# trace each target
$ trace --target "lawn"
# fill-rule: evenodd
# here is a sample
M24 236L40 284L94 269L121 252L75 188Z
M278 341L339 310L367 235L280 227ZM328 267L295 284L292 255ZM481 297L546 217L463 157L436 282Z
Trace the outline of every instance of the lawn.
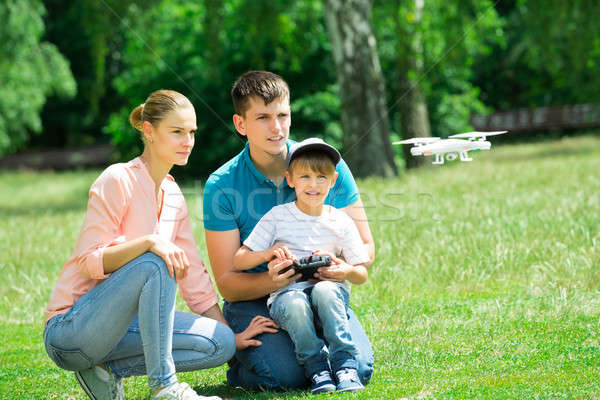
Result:
M490 152L476 152L471 163L455 162L405 174L396 179L366 179L358 182L377 246L377 256L368 282L353 289L351 302L372 341L375 352L375 375L365 391L356 395L333 395L342 398L381 399L600 399L600 136L589 135L531 144L495 146ZM46 356L42 341L43 310L64 261L69 257L83 219L89 186L100 171L70 172L0 172L0 398L5 399L85 399L71 372L59 370ZM180 374L180 379L188 382L202 394L217 394L225 398L264 399L331 398L331 395L311 396L304 392L256 393L230 388L225 383L225 366L212 370ZM185 188L200 253L207 260L202 231L200 185L189 182ZM128 398L149 398L144 377L125 380ZM186 310L185 304L178 300L178 309Z

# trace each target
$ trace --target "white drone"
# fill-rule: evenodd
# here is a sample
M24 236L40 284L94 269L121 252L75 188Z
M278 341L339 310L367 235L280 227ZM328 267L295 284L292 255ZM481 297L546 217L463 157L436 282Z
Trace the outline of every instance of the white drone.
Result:
M486 140L486 136L492 136L506 133L509 131L502 131L480 132L473 132L463 133L450 136L448 140L435 137L413 138L397 142L393 142L394 145L403 144L412 144L415 146L410 149L413 156L426 156L435 155L435 159L431 164L444 164L444 158L449 161L455 160L459 155L461 161L472 161L467 152L471 150L489 150L492 144ZM461 139L468 138L468 140Z

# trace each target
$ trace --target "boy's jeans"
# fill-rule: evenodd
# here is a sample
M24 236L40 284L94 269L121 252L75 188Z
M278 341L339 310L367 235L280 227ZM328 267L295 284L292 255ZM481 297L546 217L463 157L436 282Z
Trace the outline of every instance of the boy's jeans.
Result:
M258 347L252 347L237 351L236 356L230 363L230 368L227 372L227 378L230 385L252 389L265 388L305 388L309 383L305 376L304 369L297 361L294 346L287 332L280 329L276 334L262 334L258 338L263 344ZM234 332L242 332L256 315L270 317L266 304L267 297L249 301L229 302L225 301L223 311L226 318ZM350 329L353 341L359 350L358 359L358 373L362 383L366 385L370 380L373 370L373 351L364 330L351 308L348 308L348 314Z
M102 362L116 375L122 377L147 374L152 391L176 382L175 370L186 371L218 366L230 359L235 352L235 340L232 332L227 326L211 319L184 313L174 313L176 282L169 275L164 260L153 253L145 253L112 273L107 279L79 298L70 310L49 320L44 331L44 342L48 355L59 367L70 370L84 370Z
M330 355L331 368L334 372L344 368L358 369L356 358L358 350L352 340L347 314L348 310L349 296L346 290L341 285L328 281L320 281L313 286L304 290L294 290L286 291L278 295L271 305L271 316L281 327L287 331L295 345L295 350L298 362L304 366L306 376L310 378L315 374L329 369L327 348ZM322 338L317 335L315 325L320 326L328 346Z

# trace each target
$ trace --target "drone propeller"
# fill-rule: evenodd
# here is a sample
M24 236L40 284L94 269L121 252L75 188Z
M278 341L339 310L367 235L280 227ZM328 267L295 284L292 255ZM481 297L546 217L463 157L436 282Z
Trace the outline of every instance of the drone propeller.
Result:
M458 134L450 136L448 137L453 138L468 138L471 140L473 140L477 138L481 138L481 140L485 140L486 136L491 136L503 134L509 132L505 130L503 131L497 131L483 132L477 131Z
M437 137L423 137L419 138L412 138L401 141L394 142L392 143L393 145L406 144L413 144L418 146L438 141L441 138Z

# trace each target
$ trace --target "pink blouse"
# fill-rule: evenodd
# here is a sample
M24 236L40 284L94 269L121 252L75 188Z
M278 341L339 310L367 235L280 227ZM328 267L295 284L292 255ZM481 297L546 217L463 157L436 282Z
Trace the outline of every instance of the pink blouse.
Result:
M171 241L185 252L191 265L185 278L178 281L181 296L193 312L201 314L219 301L207 270L198 253L193 234L184 197L171 175L167 175L161 184L163 195L163 204L158 217L154 182L144 164L138 157L129 162L111 165L100 175L90 188L88 206L83 226L71 257L63 267L62 272L50 298L45 314L47 321L56 315L66 313L81 296L111 275L103 272L103 252L106 247L126 242L148 234L156 234Z

